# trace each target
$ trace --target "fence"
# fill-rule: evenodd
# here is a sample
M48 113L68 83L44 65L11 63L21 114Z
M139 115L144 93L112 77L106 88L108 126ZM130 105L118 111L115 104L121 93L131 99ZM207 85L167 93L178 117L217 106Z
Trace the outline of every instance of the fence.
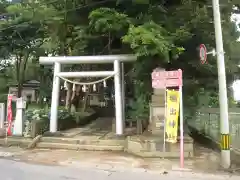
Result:
M194 115L186 117L186 121L187 125L195 129L200 133L214 141L218 143L220 142L220 116L219 109L214 108L210 108L208 109L201 109L194 114ZM229 123L230 127L231 143L231 148L240 150L240 108L235 108L237 109L229 109Z

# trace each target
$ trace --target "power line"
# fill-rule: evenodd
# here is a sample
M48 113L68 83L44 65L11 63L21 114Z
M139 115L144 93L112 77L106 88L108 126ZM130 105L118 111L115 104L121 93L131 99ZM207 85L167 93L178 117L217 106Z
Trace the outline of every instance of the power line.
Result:
M65 10L56 14L57 15L63 14L64 13L73 11L85 8L92 6L93 6L104 3L110 1L115 1L113 0L102 0L104 1L97 2L87 5L76 7L71 9ZM2 31L12 28L16 27L20 25L26 24L32 22L31 19L30 21L26 21L21 23L10 26L5 28L1 28L0 31ZM58 1L59 0L55 0L49 3L44 4L44 5L48 5ZM51 16L51 18L48 18L44 19L44 21L49 20L54 16ZM31 7L33 8L28 8L31 9L37 9L35 8Z

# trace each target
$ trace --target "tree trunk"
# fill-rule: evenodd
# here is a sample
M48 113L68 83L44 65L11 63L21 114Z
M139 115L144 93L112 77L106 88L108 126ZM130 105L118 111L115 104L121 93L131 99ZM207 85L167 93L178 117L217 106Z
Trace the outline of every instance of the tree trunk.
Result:
M67 83L67 87L66 100L65 107L69 112L71 109L71 101L72 91L72 87L70 83Z
M18 87L17 96L19 99L22 95L22 93L23 87L21 82L18 82Z
M72 91L71 90L67 90L66 97L66 101L65 108L69 111L71 108L71 99Z
M88 102L89 92L86 92L84 98L82 109L82 112L85 112L88 106Z
M75 111L75 113L78 109L79 102L80 96L80 86L76 86L76 89L77 90L73 91L71 99L71 112Z
M20 70L21 71L20 67L22 59L22 57L23 56L19 55L20 56L16 55L16 76L18 88L17 89L17 97L20 98L22 94L22 85L21 78L21 74Z
M24 49L21 54L16 56L17 61L16 62L16 73L18 86L18 90L17 95L19 99L22 95L23 85L23 83L25 79L25 71L26 69L29 56L29 52L27 50L24 55Z
M76 91L72 91L71 101L70 110L72 112L76 112L76 108L73 102L74 102L74 99L76 95Z

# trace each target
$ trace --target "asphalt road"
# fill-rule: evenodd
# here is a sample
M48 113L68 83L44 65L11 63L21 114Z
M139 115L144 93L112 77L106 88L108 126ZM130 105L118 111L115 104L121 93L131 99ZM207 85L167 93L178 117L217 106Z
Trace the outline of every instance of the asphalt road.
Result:
M124 173L122 172L113 172L105 170L90 168L84 168L84 167L76 169L68 167L60 166L49 166L33 164L29 164L21 162L4 159L0 159L0 179L3 180L89 180L93 179L100 180L118 180L127 179L125 180L132 179L130 180L137 178L143 180L155 180L159 180L159 176L153 175L149 176L149 174L141 172Z
M189 180L193 179L198 180L210 180L208 179L215 180L235 180L239 179L239 176L219 175L210 175L198 174L198 175L191 173L173 173L163 174L137 170L119 171L114 171L95 168L86 167L76 168L60 166L48 166L36 164L29 164L22 162L5 159L0 159L0 179L3 180L124 180L132 180L136 179L141 180L177 180L175 179L184 180L182 179Z

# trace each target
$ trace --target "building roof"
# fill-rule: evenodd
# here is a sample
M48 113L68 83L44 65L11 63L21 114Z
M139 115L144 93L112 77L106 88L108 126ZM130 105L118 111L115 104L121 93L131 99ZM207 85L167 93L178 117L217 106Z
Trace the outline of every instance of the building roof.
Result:
M29 81L25 81L23 84L23 87L38 88L40 87L40 82L36 80L27 80ZM16 87L19 85L15 84L10 84L7 86L12 87Z

